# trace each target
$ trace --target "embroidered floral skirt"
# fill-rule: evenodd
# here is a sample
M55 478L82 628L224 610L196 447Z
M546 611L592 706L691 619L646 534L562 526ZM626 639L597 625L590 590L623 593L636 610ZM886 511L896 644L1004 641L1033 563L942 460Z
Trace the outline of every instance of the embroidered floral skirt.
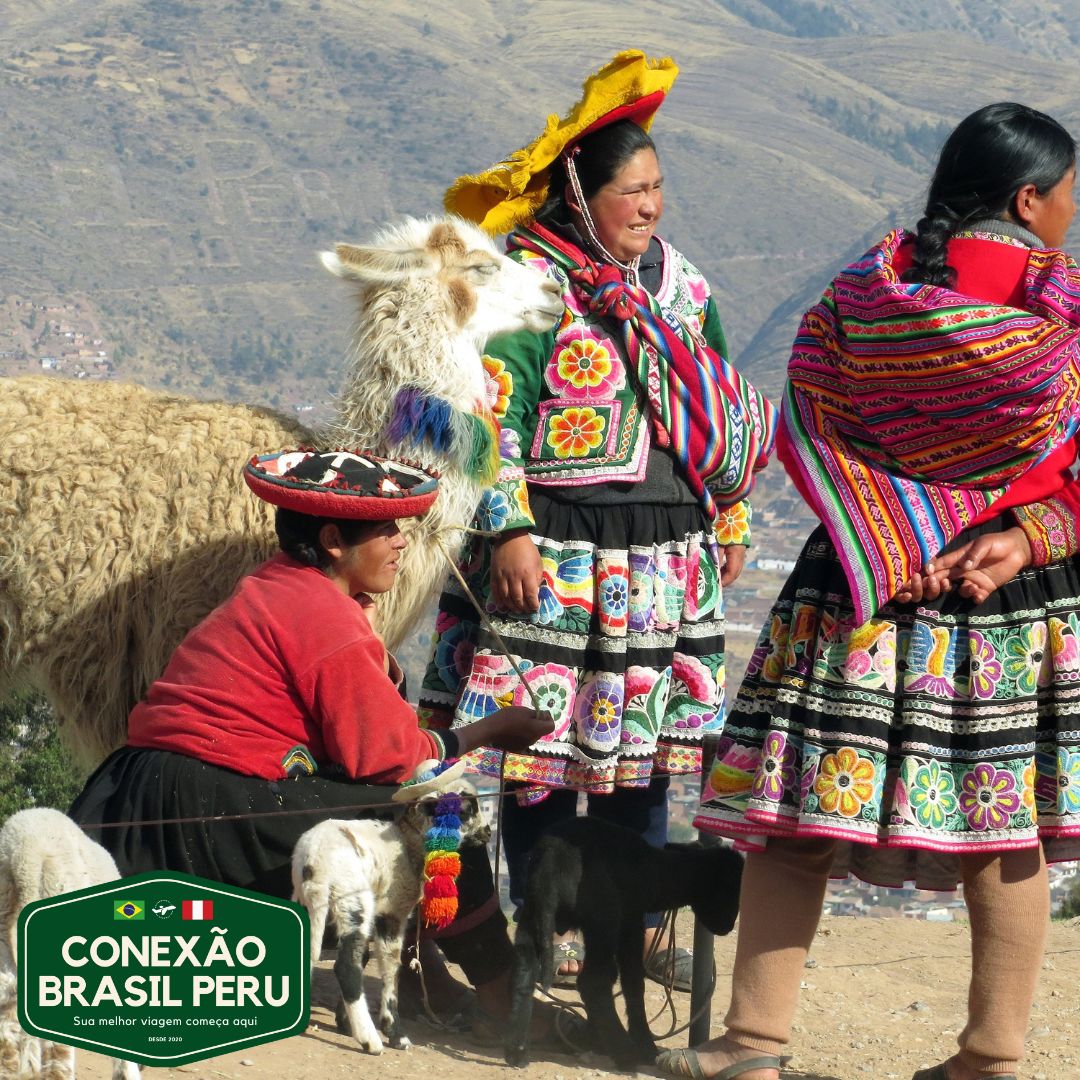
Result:
M695 826L737 839L744 848L760 847L768 836L820 836L842 840L837 868L884 886L913 881L922 888L953 889L959 879L957 855L1032 846L1042 838L1049 860L1080 858L1080 558L1024 571L977 608L953 592L928 605L887 605L869 622L855 627L849 589L824 527L809 539L762 632L710 768ZM1000 520L968 531L968 536L1001 529Z
M478 539L468 551L463 570L540 704L556 720L555 732L525 754L505 754L505 778L542 785L605 792L617 786L646 786L653 771L687 773L700 771L702 739L722 726L724 691L724 629L716 543L701 511L695 506L561 504L540 493L531 497L538 524L533 538L540 551L543 569L539 612L527 617L495 612L489 602L489 546ZM479 627L476 612L452 578L440 602L433 656L421 688L421 717L433 726L462 726L507 704L532 704L532 698L495 641ZM473 764L484 773L499 776L504 754L490 748L474 752Z

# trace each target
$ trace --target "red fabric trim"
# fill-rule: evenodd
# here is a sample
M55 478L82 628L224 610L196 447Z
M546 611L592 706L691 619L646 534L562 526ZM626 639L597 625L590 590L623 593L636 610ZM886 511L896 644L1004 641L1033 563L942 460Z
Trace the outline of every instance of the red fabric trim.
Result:
M313 516L355 520L389 520L422 514L432 505L438 494L437 489L419 495L383 496L365 495L342 488L317 491L305 490L297 486L287 486L287 482L266 479L253 472L249 467L244 474L247 484L257 496L275 505Z
M641 126L658 110L666 95L666 91L658 90L635 101L617 107L596 120L577 136L571 145L576 145L583 137L620 120L629 119Z

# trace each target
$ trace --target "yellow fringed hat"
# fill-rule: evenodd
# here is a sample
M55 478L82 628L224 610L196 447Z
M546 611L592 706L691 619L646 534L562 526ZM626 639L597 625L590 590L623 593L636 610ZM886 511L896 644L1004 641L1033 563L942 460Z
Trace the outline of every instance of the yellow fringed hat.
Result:
M584 81L582 95L564 119L549 114L545 131L536 140L480 174L458 178L443 196L446 210L476 223L491 235L505 234L517 225L530 222L547 198L551 165L564 150L588 134L617 120L630 119L647 131L656 112L678 75L678 67L671 58L651 59L639 50L626 50Z

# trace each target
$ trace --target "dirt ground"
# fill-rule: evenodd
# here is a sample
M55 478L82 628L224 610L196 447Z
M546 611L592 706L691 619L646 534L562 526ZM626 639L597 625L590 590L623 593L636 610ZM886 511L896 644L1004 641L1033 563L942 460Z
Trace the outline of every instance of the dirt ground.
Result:
M914 1071L950 1055L963 1022L969 938L966 924L866 918L828 918L823 921L805 973L803 996L790 1049L793 1058L784 1080L908 1080ZM146 1069L143 1080L331 1080L357 1076L369 1080L410 1080L427 1075L449 1080L506 1075L531 1080L565 1080L616 1075L607 1059L595 1055L569 1056L547 1053L521 1071L509 1070L497 1049L476 1047L461 1036L446 1036L417 1021L405 1024L414 1048L406 1052L389 1050L379 1057L366 1055L333 1028L334 983L329 961L323 960L313 983L311 1024L306 1034L175 1069ZM1044 972L1031 1023L1023 1080L1075 1080L1080 1077L1080 1043L1073 1047L1074 1034L1080 1029L1080 1002L1076 993L1075 973L1080 946L1080 919L1052 926ZM734 937L716 941L717 986L712 1007L712 1030L718 1031L730 991ZM79 1080L110 1080L108 1060L79 1050ZM671 1028L661 987L649 982L653 1030L659 1034ZM678 923L679 943L690 944L691 922L684 912ZM688 1020L689 995L676 994L679 1026ZM665 1046L686 1046L686 1032L661 1039ZM568 1000L575 1000L572 990L558 992ZM369 1001L378 985L369 982Z

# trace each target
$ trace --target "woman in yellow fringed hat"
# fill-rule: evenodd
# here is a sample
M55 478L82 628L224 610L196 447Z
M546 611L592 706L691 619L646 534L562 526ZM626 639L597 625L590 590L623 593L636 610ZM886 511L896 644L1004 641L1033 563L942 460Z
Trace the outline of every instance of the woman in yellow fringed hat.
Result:
M648 127L678 73L674 62L624 51L585 83L582 98L564 119L552 116L539 139L484 174L459 179L447 193L446 208L508 237L509 254L559 284L566 308L559 326L545 334L522 333L490 341L485 359L494 410L502 425L502 471L479 509L480 526L496 536L475 544L465 563L524 676L480 629L470 604L452 584L441 600L434 655L421 690L421 714L434 727L458 728L507 704L535 700L556 719L556 730L525 753L474 752L473 763L486 773L504 777L518 793L505 807L503 832L513 900L520 901L528 855L546 825L575 814L578 792L588 793L588 812L633 828L658 846L666 839L668 774L699 771L703 737L723 724L724 648L722 589L739 575L749 540L749 489L772 444L773 409L727 362L723 331L704 276L656 233L663 209L663 174ZM673 975L678 988L688 990L692 958L682 949ZM563 943L563 973L572 974L581 955L576 943Z

